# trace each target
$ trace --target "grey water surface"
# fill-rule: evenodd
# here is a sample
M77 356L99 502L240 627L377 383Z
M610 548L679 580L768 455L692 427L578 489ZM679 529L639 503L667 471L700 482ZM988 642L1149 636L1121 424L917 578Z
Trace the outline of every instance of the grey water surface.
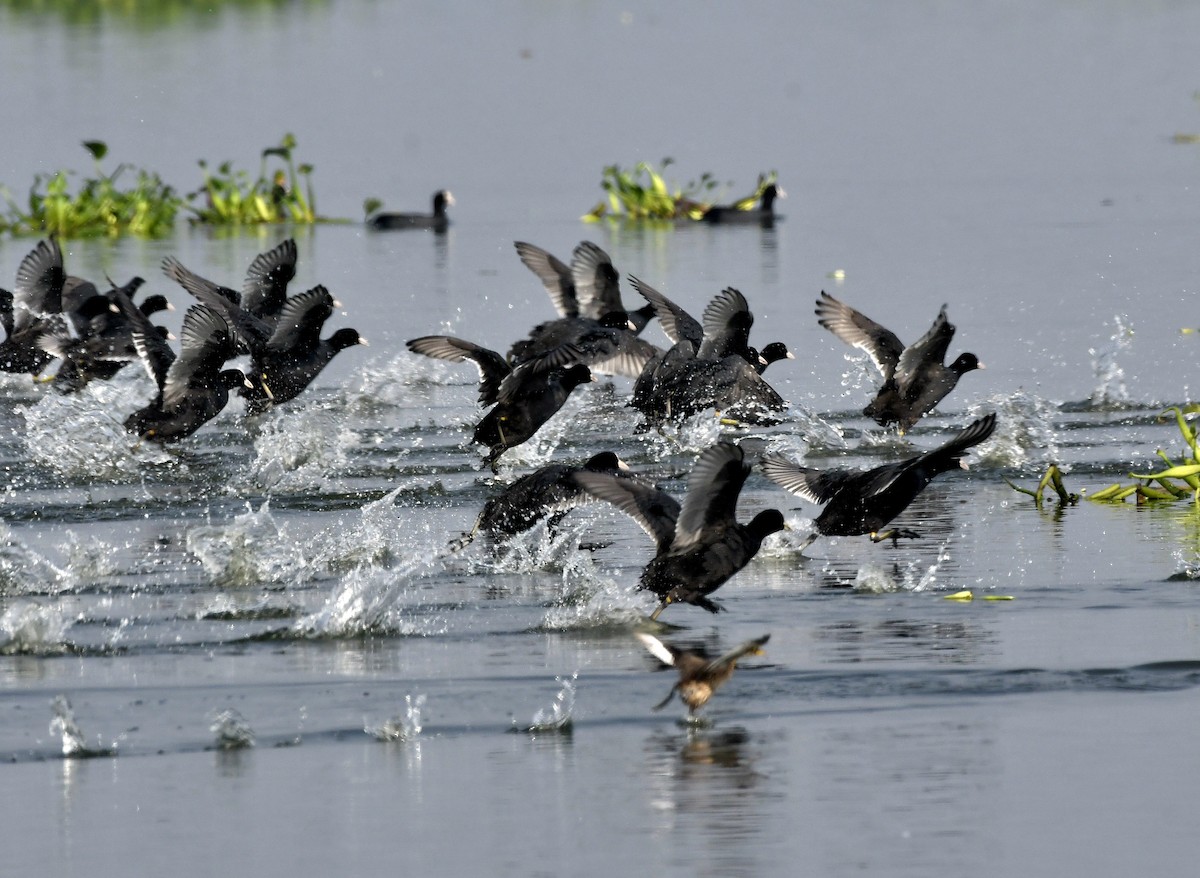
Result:
M251 421L236 403L193 438L167 451L129 439L119 422L152 395L135 369L71 398L16 376L0 378L0 720L2 873L17 875L598 875L1190 875L1198 855L1200 677L1200 519L1191 504L1035 506L1003 480L1031 486L1057 461L1071 490L1096 490L1181 457L1185 446L1166 407L1194 399L1196 345L1200 152L1178 135L1200 131L1196 47L1200 8L1185 3L497 3L473 5L349 1L234 5L142 23L113 11L82 21L0 5L0 88L8 124L0 178L19 199L36 173L90 166L80 140L105 139L113 160L155 169L182 191L199 185L198 158L257 170L258 152L291 130L313 172L320 212L352 222L228 233L181 227L167 240L65 241L68 270L89 278L142 276L178 306L164 321L176 330L188 298L159 272L164 255L235 287L255 254L294 234L301 254L295 290L324 282L344 305L329 326L355 326L371 344L344 352L300 400ZM538 528L498 556L480 543L450 552L489 495L531 468L611 449L677 495L698 452L716 439L757 440L815 466L870 466L935 446L973 418L995 411L1000 425L966 471L940 477L898 521L923 539L875 546L864 537L824 539L797 551L817 508L751 476L738 515L780 507L792 526L717 594L726 612L669 607L665 638L718 651L769 631L766 656L748 660L705 710L707 726L682 725L682 705L651 711L673 683L631 635L654 602L634 587L653 546L630 520L599 504L572 512L555 538ZM588 386L494 477L468 439L479 411L473 369L409 355L404 339L444 331L503 349L554 310L512 246L530 240L565 258L583 238L696 313L725 285L742 289L755 311L754 341L784 340L797 355L766 373L791 405L783 425L739 430L699 417L677 432L638 434L625 378ZM876 379L867 361L817 325L812 306L823 288L914 341L945 303L958 331L950 353L972 350L987 364L903 439L862 418ZM635 227L579 221L600 197L601 168L669 157L679 184L712 170L730 201L774 169L788 194L775 227ZM415 211L443 186L456 194L449 233L369 233L360 222L364 197ZM7 285L33 240L0 238L0 285Z

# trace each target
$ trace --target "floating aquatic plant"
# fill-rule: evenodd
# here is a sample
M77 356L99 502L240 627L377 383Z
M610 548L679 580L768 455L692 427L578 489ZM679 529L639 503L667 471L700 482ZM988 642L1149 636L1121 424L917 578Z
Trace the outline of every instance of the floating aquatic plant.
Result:
M103 141L87 141L82 144L94 160L93 176L84 177L76 191L71 191L72 171L60 170L53 173L36 175L24 206L19 204L7 187L0 188L8 205L8 211L0 217L0 230L18 234L54 234L62 237L115 236L130 234L146 237L159 237L171 231L177 212L185 202L157 174L122 163L109 175L100 167L109 150Z
M1187 448L1181 462L1175 462L1162 448L1156 453L1168 465L1163 471L1142 474L1130 472L1129 477L1139 481L1126 485L1119 482L1092 493L1074 494L1066 491L1059 468L1052 463L1034 491L1006 481L1010 487L1033 498L1040 509L1046 488L1051 487L1058 497L1059 506L1075 505L1081 497L1096 502L1121 503L1132 496L1138 504L1175 501L1188 497L1200 510L1200 454L1196 432L1187 422L1186 415L1200 411L1200 406L1191 405L1184 407L1172 407L1164 411L1161 415L1173 414Z
M719 184L710 172L703 173L698 180L689 181L686 185L668 184L662 172L674 161L668 157L661 161L661 170L648 162L639 162L629 170L615 164L603 168L601 187L608 194L582 218L586 221L596 221L607 216L639 221L648 220L699 220L714 205L713 194ZM776 181L776 173L760 174L756 191L734 203L741 209L749 209L755 205L768 185Z
M55 14L64 23L76 26L94 26L100 24L120 24L140 29L177 26L184 22L202 23L209 27L217 9L222 7L248 10L273 7L289 12L296 4L295 0L206 0L202 4L191 0L65 0L1 0L0 5L10 16L26 15L35 16L40 20ZM324 0L304 0L309 5L321 5Z
M219 225L233 225L290 222L311 224L318 221L311 178L313 166L308 164L296 164L293 157L296 141L295 136L288 132L277 146L262 150L258 176L252 179L248 171L234 168L231 161L220 163L215 172L210 170L207 161L199 161L204 174L204 184L197 192L190 194L188 199L202 202L201 206L190 205L195 222Z
M294 162L295 138L290 132L276 145L262 150L257 178L227 161L211 171L206 160L199 161L204 175L202 187L182 198L154 172L122 163L109 175L100 166L109 151L105 142L96 140L82 143L94 159L93 175L83 177L77 189L72 191L73 171L65 170L36 175L24 205L6 187L0 186L8 210L0 214L0 232L36 235L55 234L63 238L130 234L143 237L160 237L171 232L180 209L190 210L193 222L214 225L238 225L272 223L318 223L311 177L314 166Z

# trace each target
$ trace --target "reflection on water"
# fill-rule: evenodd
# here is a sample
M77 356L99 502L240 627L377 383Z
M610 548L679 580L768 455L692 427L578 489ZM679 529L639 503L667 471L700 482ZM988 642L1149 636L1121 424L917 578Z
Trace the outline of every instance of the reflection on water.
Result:
M760 861L755 852L774 823L769 812L778 805L781 795L757 766L764 743L753 738L744 727L700 729L693 727L681 732L655 731L644 743L646 789L644 793L653 822L650 831L662 844L670 837L672 845L687 852L687 860L700 874L759 875Z

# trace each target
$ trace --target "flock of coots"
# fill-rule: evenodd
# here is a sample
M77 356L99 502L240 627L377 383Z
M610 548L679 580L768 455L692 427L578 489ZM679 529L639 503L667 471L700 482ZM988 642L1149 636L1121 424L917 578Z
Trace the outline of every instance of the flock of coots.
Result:
M183 317L177 351L167 330L151 321L153 314L173 307L163 294L150 295L135 305L134 298L145 282L140 277L103 291L93 283L67 274L57 239L41 240L18 266L13 292L0 290L0 313L8 336L0 347L0 370L41 376L57 362L57 369L46 379L58 392L74 393L94 380L110 379L130 362L140 362L154 383L155 393L146 405L126 416L124 428L143 439L167 444L186 438L223 411L234 389L244 399L247 413L256 414L293 399L306 389L339 351L366 342L355 329L341 329L322 339L323 326L339 304L323 285L289 297L288 284L296 274L297 248L291 238L253 259L240 291L208 281L169 256L163 263L164 273L197 299ZM242 368L225 368L228 362L244 355L250 364Z
M128 432L162 444L184 439L220 413L236 390L251 415L293 399L306 389L339 351L367 342L353 328L320 335L339 304L323 285L289 296L288 285L296 274L297 246L290 239L253 259L239 291L204 278L168 256L162 271L197 300L184 315L178 343L150 318L172 305L161 293L136 301L143 279L105 289L66 273L57 240L42 240L20 263L12 293L0 290L0 312L7 335L0 347L0 370L42 376L58 391L71 394L94 380L109 379L131 361L140 361L154 382L154 396L123 421ZM602 374L633 379L629 405L643 417L639 430L662 430L711 409L726 423L765 425L781 423L788 404L765 377L771 363L795 357L780 340L755 348L749 339L754 318L745 295L730 286L718 292L696 316L639 278L629 282L646 304L631 310L622 300L619 275L605 250L586 240L575 248L569 263L528 242L515 242L517 255L542 283L558 316L537 325L502 352L479 343L446 335L426 335L406 342L413 354L474 366L479 372L479 403L488 409L474 428L473 442L487 448L482 462L495 471L502 454L528 440L561 409L576 388ZM809 469L779 454L756 455L733 441L719 441L701 452L691 469L683 499L676 499L607 451L580 462L556 462L521 476L488 500L460 547L482 533L493 546L546 520L551 530L572 507L593 499L609 502L644 529L656 547L638 582L660 600L652 622L671 604L687 603L715 613L722 609L711 596L754 557L766 537L787 527L779 509L766 509L744 524L734 515L742 487L755 466L773 483L822 507L805 547L820 535L869 535L874 541L919 537L910 529L888 527L935 476L962 465L964 454L993 434L995 414L969 424L941 447L911 458L862 471ZM884 381L863 414L905 432L936 406L966 372L983 367L971 353L944 364L954 331L943 308L927 333L911 345L848 305L823 292L815 307L820 325L871 357ZM681 673L676 691L692 713L729 677L739 657L759 652L767 637L757 638L714 660L641 634L649 651ZM379 215L379 225L439 227L451 197L438 192L433 216ZM655 319L672 345L664 349L641 337ZM242 357L249 365L226 367Z
M642 415L641 430L660 430L711 409L726 422L766 425L780 423L788 404L764 377L770 363L795 356L778 340L757 348L749 342L754 318L745 295L732 287L720 291L696 317L638 277L629 282L647 304L632 310L622 302L618 273L604 250L585 240L567 262L528 242L515 242L518 257L541 280L559 317L535 326L526 337L511 343L506 351L449 335L426 335L406 342L411 352L440 360L474 365L480 375L479 403L488 409L474 429L473 442L487 448L482 461L494 470L505 451L529 440L565 403L575 388L599 375L622 375L634 380L628 404ZM556 462L519 477L487 501L470 531L452 545L460 548L481 533L495 546L546 519L551 531L571 508L593 499L606 501L632 518L655 541L655 553L642 572L638 586L659 597L652 622L672 603L689 603L714 613L722 608L710 596L753 558L766 537L787 527L781 511L769 508L743 524L735 516L739 495L754 466L779 487L824 506L804 547L821 535L868 535L876 541L919 537L913 529L887 527L937 475L964 465L963 455L993 434L995 414L971 423L941 447L909 459L862 471L809 469L777 453L758 457L735 442L720 441L702 451L693 466L681 501L658 488L648 476L636 474L612 452L602 452L583 462ZM842 340L867 352L880 370L884 382L864 413L882 425L909 429L951 392L961 375L982 366L973 354L963 354L948 366L944 363L954 331L943 307L929 331L914 344L905 347L893 333L824 292L815 307L819 322ZM675 647L645 633L638 635L651 653L680 672L674 689L693 714L732 673L738 658L759 652L767 637L752 640L715 659ZM655 318L673 345L665 350L641 338L641 332Z

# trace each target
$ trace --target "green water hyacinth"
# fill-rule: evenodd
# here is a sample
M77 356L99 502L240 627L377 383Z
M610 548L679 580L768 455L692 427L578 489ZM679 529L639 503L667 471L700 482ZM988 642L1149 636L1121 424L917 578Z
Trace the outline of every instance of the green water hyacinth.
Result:
M115 237L126 233L146 237L159 237L170 232L183 201L157 174L122 163L110 174L103 173L101 163L107 154L107 145L101 141L87 141L82 144L94 160L94 176L86 177L76 191L72 192L70 182L73 172L63 170L36 176L25 205L19 204L6 187L0 187L8 208L0 218L0 230L16 234L41 235L53 234L63 238L106 236ZM132 186L122 185L132 177Z
M647 162L640 162L628 170L614 164L603 168L601 186L607 196L583 216L584 221L594 222L606 217L638 221L674 221L701 220L714 203L713 195L719 184L711 172L704 172L698 180L690 181L682 187L665 181L664 172L674 161L669 157L662 160L660 169ZM776 181L776 173L760 174L756 191L734 203L745 210L755 205L768 185Z
M1129 485L1117 483L1083 496L1094 502L1121 503L1132 496L1138 504L1161 502L1174 502L1188 497L1200 511L1200 456L1196 432L1186 420L1186 415L1200 412L1200 406L1191 405L1184 407L1172 407L1162 412L1162 416L1173 414L1182 437L1190 453L1181 463L1176 463L1160 448L1156 454L1167 464L1167 468L1158 472L1142 474L1130 473L1130 477L1139 481ZM1052 463L1035 490L1024 488L1005 480L1016 491L1033 497L1037 506L1041 507L1046 486L1053 487L1059 498L1059 505L1074 505L1082 495L1069 494L1064 487L1061 472Z
M203 187L189 195L189 209L194 212L192 222L216 225L234 225L290 222L311 224L320 221L316 213L311 177L313 167L308 164L296 164L293 157L297 139L290 133L285 135L280 145L262 150L258 176L252 179L247 171L235 169L230 161L224 162L213 172L204 160L199 162L204 174Z

